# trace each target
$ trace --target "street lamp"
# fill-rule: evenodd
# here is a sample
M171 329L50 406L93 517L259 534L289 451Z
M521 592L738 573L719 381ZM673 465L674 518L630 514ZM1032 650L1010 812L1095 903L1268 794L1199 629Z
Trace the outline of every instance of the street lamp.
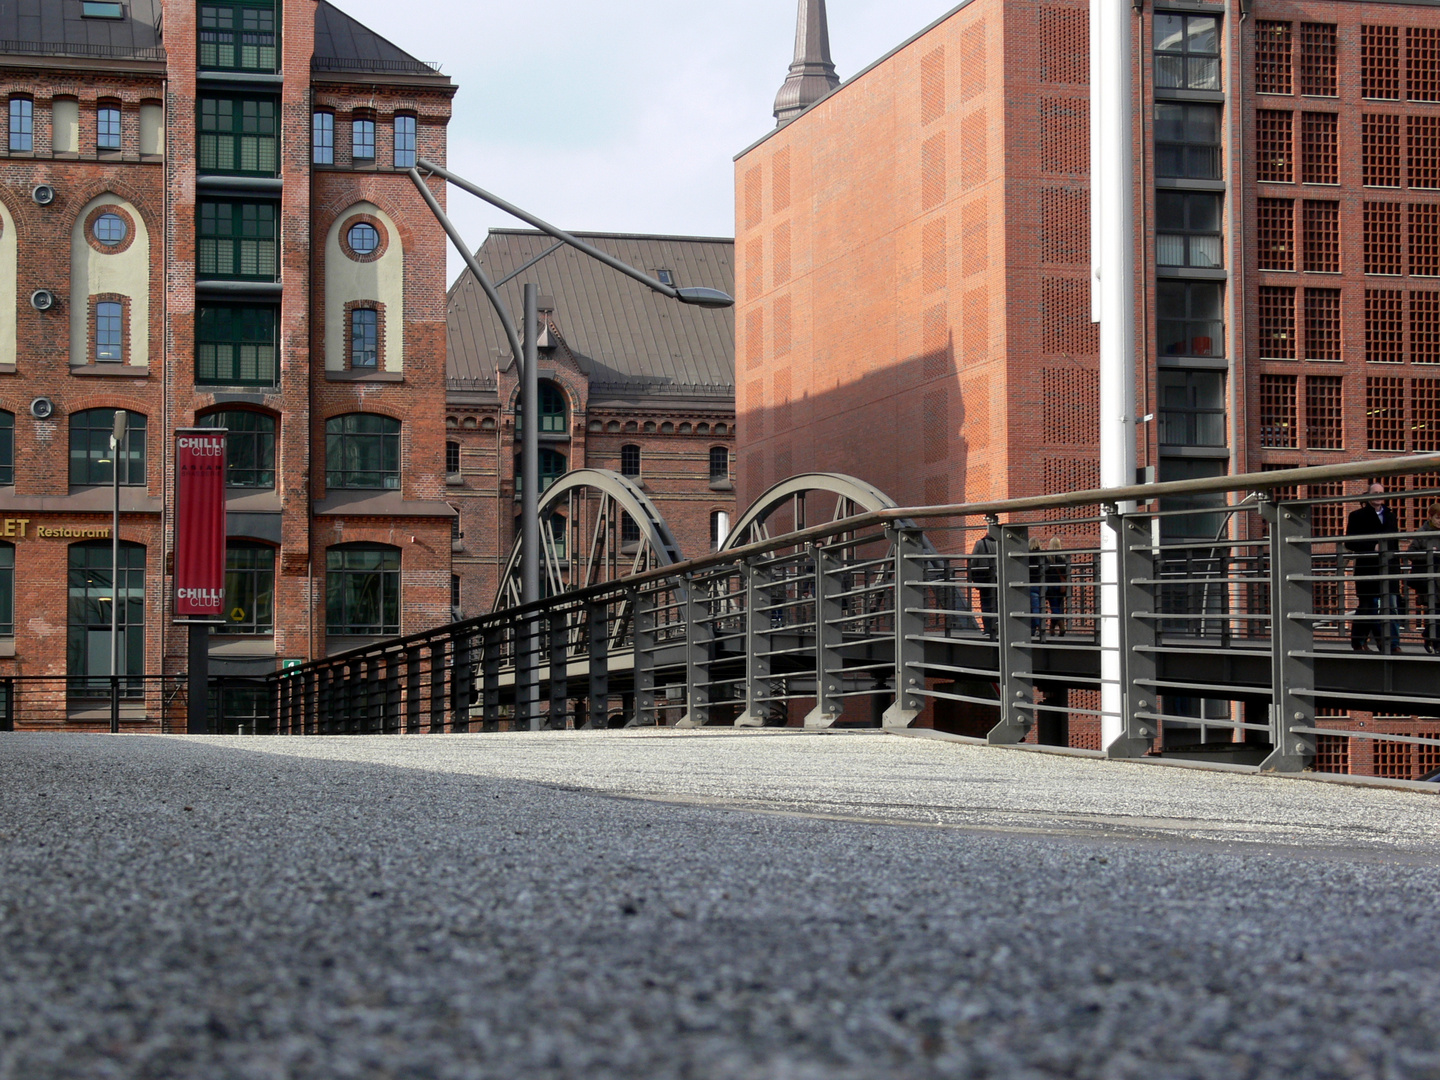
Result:
M522 347L513 319L496 288L424 182L419 169L435 175L667 297L684 304L712 309L732 307L735 300L722 290L705 287L674 287L658 280L422 157L408 172L420 194L460 254L496 312L521 372L520 415L528 418L522 429L521 458L521 600L524 605L540 600L539 570L540 546L538 511L539 480L538 457L539 400L536 346L538 335L537 285L524 284L525 339ZM535 657L532 647L517 653L517 701L521 693L522 679L527 695L535 690ZM530 711L532 729L539 719ZM535 626L532 622L530 636L533 643Z

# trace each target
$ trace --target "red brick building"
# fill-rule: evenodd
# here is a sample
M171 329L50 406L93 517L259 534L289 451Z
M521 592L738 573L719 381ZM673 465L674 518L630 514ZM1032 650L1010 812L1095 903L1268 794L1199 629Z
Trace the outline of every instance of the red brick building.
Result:
M543 334L539 340L541 481L544 488L564 473L587 467L616 471L635 480L672 529L683 556L703 555L726 530L735 505L732 459L735 433L733 313L677 304L541 232L492 229L480 252L481 262L498 283L502 297L518 322L523 312L523 281L538 284ZM459 513L454 558L456 615L468 617L490 611L518 529L518 371L498 318L468 271L453 284L449 296L446 496ZM580 233L587 242L669 284L733 290L733 244L729 239ZM561 551L585 549L582 521L551 520Z
M453 84L323 0L282 7L273 0L22 0L0 13L6 127L0 178L0 675L63 676L46 722L84 725L98 720L85 678L109 674L112 468L109 440L115 409L129 414L121 467L120 672L132 676L185 670L186 628L171 625L173 430L200 424L230 429L226 623L212 639L212 674L259 674L378 636L418 630L448 620L452 511L444 498L445 237L404 172L419 154L443 162ZM135 700L127 719L157 725L159 712Z

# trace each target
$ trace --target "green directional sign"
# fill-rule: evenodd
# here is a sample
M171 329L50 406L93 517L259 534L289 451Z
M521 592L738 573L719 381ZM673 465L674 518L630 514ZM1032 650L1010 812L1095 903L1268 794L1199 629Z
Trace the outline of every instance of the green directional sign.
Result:
M300 667L306 662L302 659L288 658L281 661L282 670L286 671Z

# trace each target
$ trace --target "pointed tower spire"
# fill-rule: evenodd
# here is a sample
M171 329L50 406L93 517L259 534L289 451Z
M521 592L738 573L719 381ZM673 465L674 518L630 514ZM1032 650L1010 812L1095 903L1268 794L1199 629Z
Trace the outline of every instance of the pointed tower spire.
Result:
M784 126L806 109L838 86L840 82L831 59L825 0L799 0L794 60L789 67L789 73L776 98L774 112L778 126Z

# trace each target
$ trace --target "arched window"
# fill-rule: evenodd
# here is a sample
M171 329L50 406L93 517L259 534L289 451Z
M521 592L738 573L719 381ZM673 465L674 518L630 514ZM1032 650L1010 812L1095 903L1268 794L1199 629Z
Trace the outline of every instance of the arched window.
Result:
M144 637L146 548L130 541L119 543L119 589L112 585L112 545L108 539L71 544L68 554L68 625L67 666L71 697L107 696L110 674L112 607L118 600L118 675L141 675L144 671ZM124 687L126 694L143 693L142 683L134 679Z
M721 446L710 447L709 456L709 477L712 482L729 480L729 452L727 447Z
M77 486L111 484L114 478L112 470L114 457L110 446L116 409L89 409L70 416L70 483ZM143 486L146 482L146 418L144 414L128 412L125 436L119 448L119 484L127 486Z
M328 634L374 636L399 634L400 630L400 549L388 545L360 543L332 546L326 552L326 622Z
M249 410L227 410L205 415L197 420L197 426L228 429L226 444L227 448L227 486L234 487L271 489L275 487L276 421L272 416Z
M638 523L626 512L622 512L620 533L621 533L621 544L629 544L640 543L641 533Z
M458 475L461 471L461 444L454 441L447 441L445 445L445 470L448 475Z
M638 445L628 444L621 447L621 474L628 477L639 477L641 473L641 449Z
M227 541L224 608L225 625L218 632L229 634L267 635L274 633L274 597L275 549L268 545L249 541L233 540Z
M376 414L356 413L332 418L326 421L326 488L398 489L400 485L400 421Z
M548 447L540 447L538 458L540 489L542 493L561 476L567 471L566 459L562 454ZM522 459L517 455L515 459L515 489L517 496L522 492Z
M549 380L539 380L540 411L540 433L563 434L568 431L568 413L565 394L557 384ZM515 430L518 436L523 427L523 407L517 400L515 419Z
M416 117L412 115L397 115L394 119L393 144L393 160L395 168L409 168L415 166L416 156Z
M14 485L14 414L0 409L0 486Z

